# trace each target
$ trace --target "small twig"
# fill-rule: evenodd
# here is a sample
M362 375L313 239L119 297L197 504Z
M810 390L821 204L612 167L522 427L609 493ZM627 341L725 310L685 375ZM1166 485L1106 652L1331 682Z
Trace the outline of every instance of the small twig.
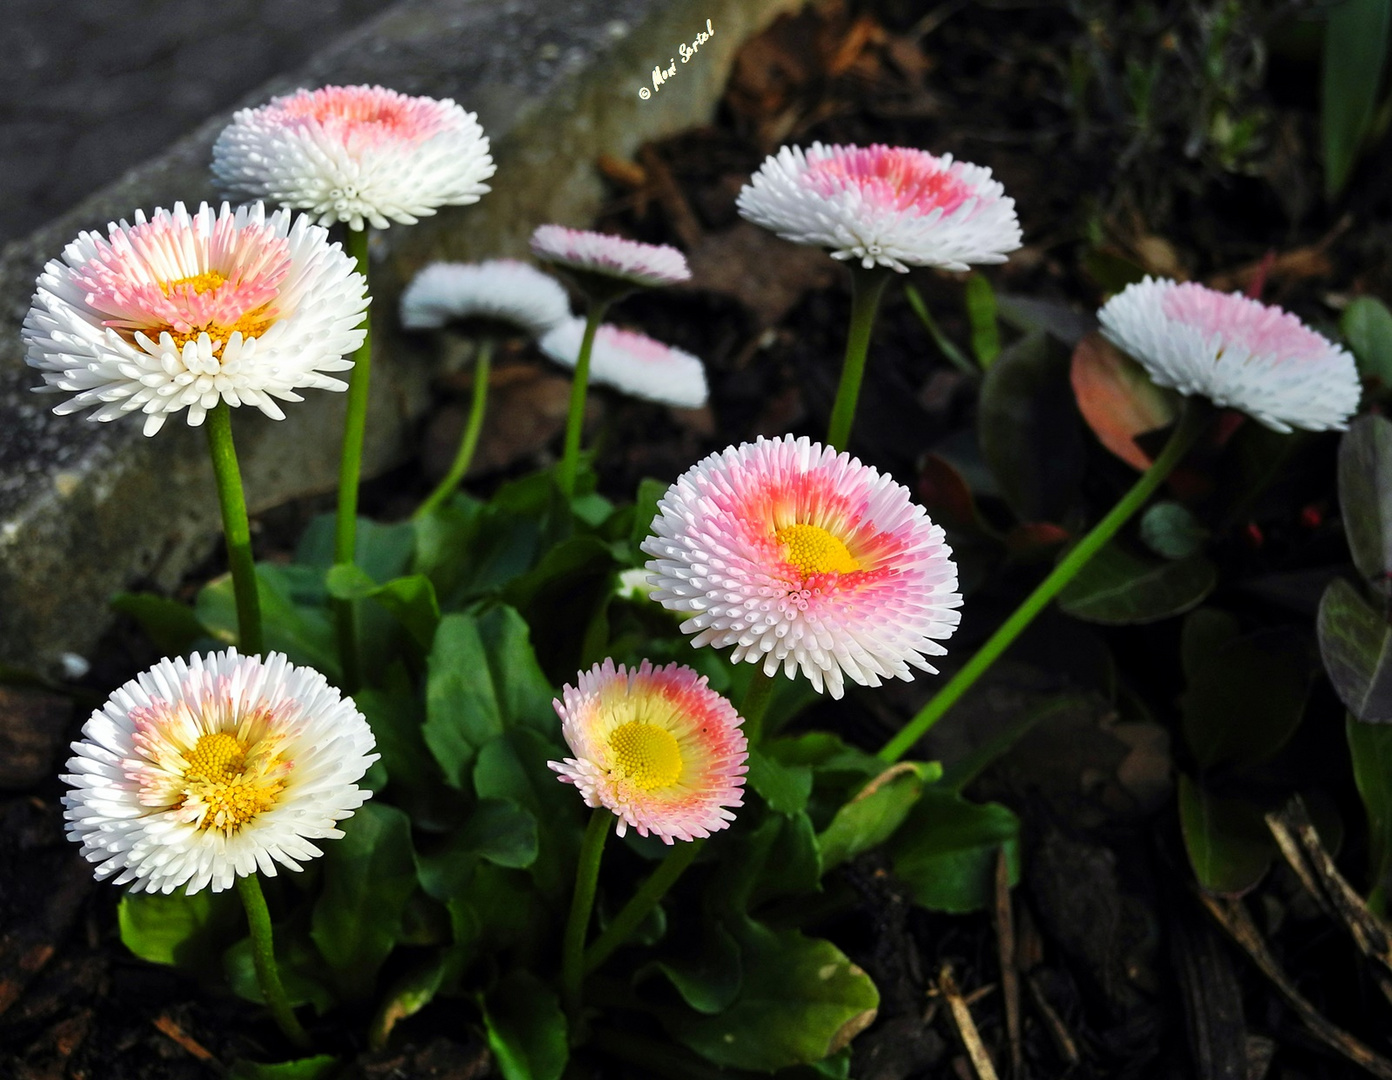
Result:
M210 1064L221 1074L225 1075L226 1070L211 1052L184 1031L180 1025L167 1013L162 1013L151 1021L153 1026L163 1034L182 1048L197 1060Z
M1392 1063L1332 1023L1301 995L1267 947L1246 908L1238 900L1226 901L1200 893L1201 902L1238 945L1242 948L1288 1002L1314 1036L1329 1047L1382 1080L1392 1080Z
M1296 797L1282 811L1266 814L1266 822L1284 856L1306 889L1329 914L1346 927L1360 951L1388 972L1392 974L1392 930L1368 908L1363 900L1340 873L1322 844L1302 800Z
M645 172L658 201L668 216L675 231L688 250L694 249L702 239L703 231L686 197L679 187L670 169L651 145L645 145L638 153L639 164Z
M998 943L998 953L1010 1056L1010 1076L1015 1080L1021 1076L1023 1063L1020 1012L1020 997L1019 974L1016 964L1015 932L1010 890L1010 868L1006 850L1003 845L997 852L995 871L995 901L993 913Z
M955 1027L979 1080L998 1080L998 1075L972 1018L970 1008L956 984L950 964L943 964L938 979L938 990L946 1004Z
M1081 1064L1081 1055L1074 1040L1063 1021L1048 999L1036 974L1030 974L1026 980L1033 1001L1041 1016L1059 1055L1070 1068Z

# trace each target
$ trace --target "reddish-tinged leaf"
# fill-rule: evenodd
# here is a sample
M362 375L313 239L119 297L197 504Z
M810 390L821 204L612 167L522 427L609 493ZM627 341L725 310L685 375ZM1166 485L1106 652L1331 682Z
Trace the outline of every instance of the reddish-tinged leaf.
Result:
M1020 524L1011 529L1005 540L1007 551L1016 556L1042 553L1065 542L1073 535L1067 530L1054 524L1045 522L1030 522Z
M1140 365L1122 353L1096 332L1082 339L1073 353L1071 379L1079 409L1087 423L1108 450L1138 470L1145 470L1153 459L1135 442L1135 436L1170 425L1177 414L1174 396L1154 384Z
M927 454L920 467L918 482L918 496L935 521L945 527L963 531L980 529L981 525L973 495L965 480L955 467L937 454Z

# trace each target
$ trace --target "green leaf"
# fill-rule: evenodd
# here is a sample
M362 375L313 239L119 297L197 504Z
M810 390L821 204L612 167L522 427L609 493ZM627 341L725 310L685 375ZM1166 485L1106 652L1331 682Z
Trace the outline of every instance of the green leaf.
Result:
M1061 521L1075 500L1083 470L1083 445L1068 379L1069 354L1060 344L1040 331L1020 339L1001 353L983 380L978 407L977 427L981 450L1011 511L1023 521Z
M926 785L940 778L943 768L937 763L898 762L867 783L849 802L840 808L830 824L818 837L824 872L887 840L899 827L922 795Z
M551 899L568 901L586 813L583 803L571 785L562 783L545 762L565 756L559 748L532 730L514 729L486 745L478 756L473 773L473 785L480 799L511 800L531 813L538 827L538 853L529 870L539 890Z
M415 542L415 531L410 521L385 524L359 517L356 523L354 564L361 568L373 581L383 582L403 574L411 561ZM336 563L335 548L336 514L326 513L314 518L304 532L295 552L295 563L325 571Z
M307 566L260 563L255 567L267 650L284 652L293 663L313 667L335 683L341 678L336 646L325 606L326 596L320 571ZM201 589L196 600L195 609L198 620L211 635L229 644L237 641L237 616L231 576L225 573Z
M456 495L430 515L413 521L416 532L416 554L412 569L431 577L444 608L457 608L469 599L495 591L534 565L540 540L539 521L474 499L461 493Z
M1346 722L1346 732L1356 785L1368 819L1369 905L1379 914L1385 913L1389 888L1392 888L1392 726L1361 723L1350 715Z
M241 1059L234 1063L230 1073L231 1080L328 1080L336 1074L341 1064L338 1058L328 1055L318 1055L313 1057L278 1063L259 1063Z
M1358 720L1371 723L1392 722L1392 630L1385 617L1368 604L1350 583L1341 578L1329 582L1321 599L1317 619L1319 646L1326 670L1341 701Z
M317 949L297 924L293 922L274 926L274 943L277 965L288 1001L294 1007L310 1004L319 1015L329 1010L335 1002L334 992L330 989L333 979ZM250 938L244 938L223 953L223 972L232 991L245 1000L264 1005L265 1000L255 971Z
M346 1000L364 1000L370 996L377 971L401 935L403 910L418 884L411 842L409 819L399 810L372 800L341 824L345 837L324 846L322 891L313 911L311 936L333 973L338 994Z
M1340 442L1338 464L1338 490L1346 537L1354 563L1364 578L1381 583L1392 570L1392 422L1382 416L1368 415L1355 420Z
M172 894L126 893L118 904L118 918L121 940L132 953L150 962L168 965L197 974L216 966L217 958L243 924L241 905L231 891L215 893L205 889L190 896L180 892Z
M382 765L393 787L393 799L416 819L433 820L444 777L426 745L422 733L424 710L417 691L408 684L386 690L362 689L353 695L354 703L363 714L374 736Z
M741 951L736 940L720 921L707 919L700 934L679 943L687 946L676 955L666 955L651 965L651 970L659 971L665 975L690 1007L701 1014L712 1015L728 1009L739 994L743 978Z
M1186 775L1180 774L1178 795L1181 826L1186 850L1198 881L1206 890L1224 895L1241 895L1255 886L1264 875L1276 850L1274 841L1266 827L1261 808L1247 800L1216 797Z
M987 369L994 363L1001 351L995 293L989 281L979 273L969 278L966 284L965 302L971 330L971 343L972 349L982 369Z
M964 913L988 908L994 895L995 866L999 850L1004 846L1010 866L1010 883L1019 881L1019 821L1011 811L996 803L978 804L968 802L955 794L928 787L888 844L895 874L909 886L916 902L931 910Z
M400 1021L416 1014L434 999L449 973L448 955L444 950L436 950L425 961L414 965L398 978L382 997L369 1032L369 1047L379 1049L387 1045L392 1030Z
M566 1020L553 991L528 971L514 970L506 975L483 1001L483 1016L489 1045L505 1080L559 1080L568 1062L568 1049Z
M1182 727L1199 766L1206 769L1226 760L1247 766L1271 759L1294 733L1302 718L1313 674L1303 640L1283 627L1268 627L1246 635L1237 635L1235 620L1222 613L1200 608L1187 616L1182 635L1182 650L1187 688L1181 699Z
M552 689L539 667L530 645L527 626L515 609L499 606L481 615L447 615L440 623L428 662L427 711L423 737L451 785L462 788L478 750L512 725L529 725L548 732L557 726L552 705Z
M1174 560L1186 558L1199 552L1210 533L1187 508L1173 501L1158 501L1150 506L1141 517L1139 530L1142 541L1154 552L1164 558Z
M747 782L768 804L773 810L783 814L795 814L805 810L812 788L812 769L806 766L786 765L753 748L748 757Z
M608 543L594 536L575 536L548 550L533 569L513 580L503 591L503 598L517 609L533 630L535 651L542 668L560 681L597 658L583 654L586 633L603 611L613 593L619 565Z
M1358 370L1363 379L1375 382L1378 391L1392 390L1392 312L1380 300L1365 295L1350 302L1341 315L1340 328L1356 361Z
M123 593L111 597L110 605L114 611L130 616L137 622L153 644L166 656L184 655L205 632L193 608L186 604L151 593Z
M326 578L326 586L330 596L345 600L373 599L398 619L417 645L426 652L430 649L441 615L432 583L426 576L419 574L396 578L379 585L356 565L343 564L330 568Z
M481 799L461 828L454 830L442 846L428 853L418 854L417 859L422 887L433 897L443 900L460 893L467 885L477 859L485 859L497 865L517 869L527 869L535 862L538 852L538 825L536 817L528 810L511 799Z
M870 978L829 942L805 937L796 930L775 931L750 922L739 933L745 975L738 995L728 1009L713 1015L671 1009L662 1018L671 1034L718 1066L765 1071L817 1062L839 1051L873 1020L879 1005L879 993Z
M747 806L722 844L724 852L708 894L731 928L770 900L820 891L821 863L814 829L806 813L785 815Z
M634 566L643 566L648 557L642 550L640 546L652 533L652 524L658 513L658 504L671 485L666 482L651 478L645 478L640 481L636 494L630 538L631 559Z
M1138 557L1114 541L1102 548L1058 594L1058 605L1064 612L1085 621L1109 625L1145 624L1182 614L1200 603L1217 585L1216 567L1200 554L1177 560L1154 561Z
M1329 9L1325 32L1322 80L1322 126L1326 197L1332 201L1344 189L1370 126L1381 85L1392 24L1392 4L1387 0L1347 0Z

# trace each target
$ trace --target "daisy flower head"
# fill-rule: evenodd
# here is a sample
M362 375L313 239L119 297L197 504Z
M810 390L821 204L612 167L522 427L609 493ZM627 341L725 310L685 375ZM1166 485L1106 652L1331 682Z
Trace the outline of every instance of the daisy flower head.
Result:
M400 297L401 324L409 329L436 329L449 324L462 324L463 330L489 336L514 336L520 333L537 338L570 316L569 300L559 281L518 260L499 259L475 263L438 262L428 265L415 276Z
M597 327L592 347L589 376L592 382L612 387L637 398L680 408L699 408L707 402L708 390L704 366L697 357L637 332L602 323ZM586 325L583 318L567 318L539 340L539 347L549 358L566 367L576 368Z
M654 834L670 845L676 839L693 840L724 828L734 819L733 809L742 805L747 742L734 707L690 668L674 663L656 669L646 660L631 670L608 659L578 676L575 686L566 685L555 704L565 739L575 758L548 762L561 781L575 784L590 807L606 807L620 818L615 831L622 837L631 825L643 836Z
M389 227L391 221L410 225L444 205L471 205L491 189L485 182L496 170L477 116L449 99L409 96L378 86L355 85L302 89L257 108L240 109L215 141L211 170L228 198L262 200L312 213L321 225L344 221L353 229Z
M1360 400L1361 388L1354 360L1347 351L1304 325L1295 315L1237 293L1224 294L1198 284L1146 278L1111 298L1097 313L1104 336L1143 365L1155 383L1189 395L1202 395L1220 406L1239 409L1274 431L1345 429Z
M732 661L760 662L769 676L781 665L789 678L800 668L816 690L840 699L845 675L861 685L878 686L884 677L912 678L910 667L936 673L925 657L947 651L938 642L951 636L959 621L958 576L944 533L910 497L909 489L845 453L791 435L729 448L705 458L682 475L659 502L651 534L643 543L655 601L691 616L680 625L696 645L733 646Z
M242 656L230 649L189 659L165 659L119 688L87 722L62 779L73 788L64 798L67 831L102 879L115 875L115 884L131 883L132 892L226 890L240 877L260 871L274 877L277 863L293 870L322 852L312 841L343 836L334 823L352 814L371 794L355 785L375 759L374 738L362 714L315 670L290 664L284 655Z
M27 364L44 372L43 392L74 394L53 410L62 415L95 406L90 419L104 422L135 411L145 414L144 434L153 436L170 416L186 409L188 424L196 427L219 401L255 407L274 419L284 419L277 401L301 401L300 389L346 390L347 384L324 373L351 369L350 355L365 337L366 282L349 256L307 217L283 210L267 215L261 203L216 212L206 202L192 215L178 202L172 211L161 209L108 225L108 236L85 230L44 268L22 329Z
M689 280L691 276L685 257L680 251L667 245L653 245L612 235L549 224L537 227L531 239L531 251L537 258L569 270L587 294L611 298L637 287L661 287Z
M808 149L786 146L767 159L739 194L736 207L743 217L793 242L830 248L833 259L858 260L865 269L880 265L905 273L913 266L929 266L964 272L973 264L1004 263L1007 253L1021 247L1022 237L1013 201L987 168L914 149L885 146L825 145L817 141Z

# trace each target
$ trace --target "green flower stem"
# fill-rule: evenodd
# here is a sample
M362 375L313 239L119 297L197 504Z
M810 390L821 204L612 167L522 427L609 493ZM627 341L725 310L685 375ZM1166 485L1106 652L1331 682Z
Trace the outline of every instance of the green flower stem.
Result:
M852 269L852 308L847 346L837 393L830 420L827 443L838 450L846 450L854 420L858 397L865 368L869 344L878 306L892 271L878 265L868 270L855 265Z
M575 887L563 945L562 970L562 990L565 1009L573 1025L578 1021L581 1002L581 984L584 973L585 936L591 917L603 848L615 815L608 808L600 807L592 812L582 843L577 869Z
M751 749L759 743L762 733L764 717L772 697L777 677L766 674L761 663L756 668L740 705L739 712L744 721L742 727Z
M250 540L249 523L241 477L232 436L229 404L221 400L207 414L205 423L210 454L214 470L238 618L238 643L243 654L254 655L263 652L264 647L258 588Z
M618 947L626 942L638 926L661 900L696 858L706 842L702 840L678 842L655 870L583 955L583 973L587 974L600 966Z
M971 361L941 330L931 316L924 301L914 284L905 282L904 293L911 307L945 357L956 367L965 374L975 377L981 375L981 368Z
M355 561L358 496L369 393L371 353L370 314L364 317L366 332L362 343L355 353L347 397L347 410L340 467L334 554L336 564L351 564ZM354 604L352 600L332 600L337 641L345 689L351 691L358 687L359 677ZM368 229L356 230L349 228L345 240L345 251L356 260L358 270L366 280L369 276Z
M493 340L485 336L480 342L475 364L474 381L470 410L457 454L447 474L413 514L413 518L418 520L428 516L455 491L466 474L477 446L486 406Z
M257 873L237 877L237 884L249 925L253 962L259 986L274 1019L284 1034L297 1048L306 1049L310 1046L309 1037L295 1016L280 978L274 954L270 915Z
M1193 445L1213 412L1205 400L1189 398L1164 449L1130 490L1064 558L972 658L927 704L908 724L879 751L878 757L885 762L895 762L918 741L994 662L1039 613L1135 513L1156 490Z
M560 489L567 498L573 497L581 443L591 356L595 334L610 301L591 298L589 304L586 325L573 378L563 453L558 469L557 478Z

